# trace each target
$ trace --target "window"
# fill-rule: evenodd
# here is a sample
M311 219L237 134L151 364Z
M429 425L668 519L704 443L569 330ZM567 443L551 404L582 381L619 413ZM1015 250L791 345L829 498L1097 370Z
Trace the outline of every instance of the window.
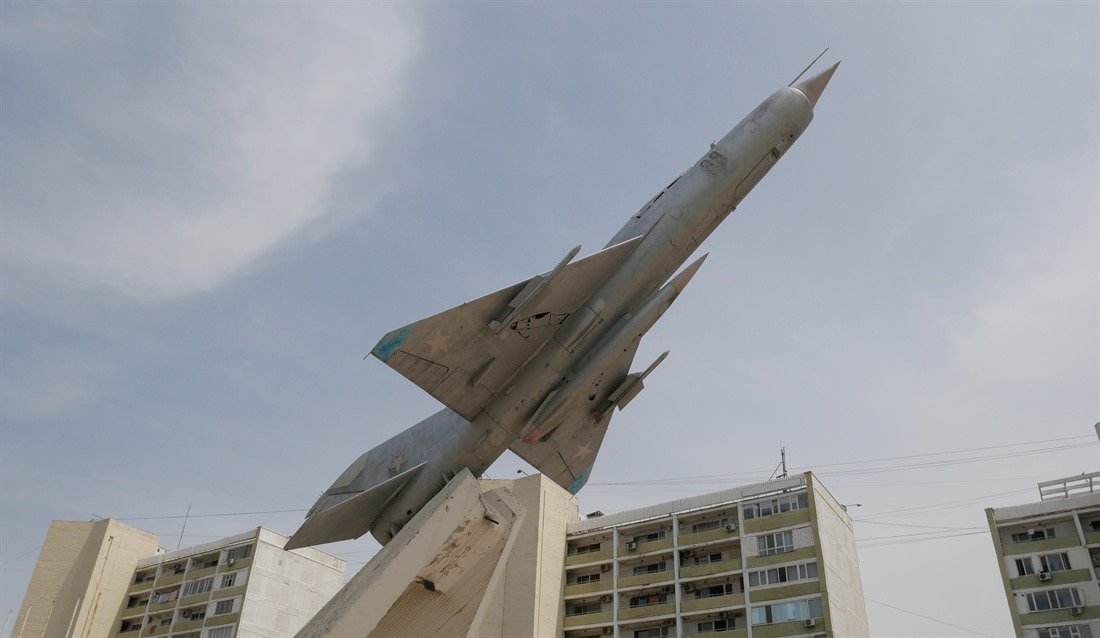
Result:
M220 588L228 588L233 586L235 582L237 573L225 575L222 578Z
M712 563L721 562L722 558L722 554L719 552L701 556L695 557L695 564L699 565Z
M706 598L725 595L733 593L733 589L732 584L725 584L708 587L704 587L696 589L695 594L695 599Z
M815 560L811 562L750 572L749 577L750 588L816 578L818 577L818 567Z
M806 493L787 495L773 499L758 502L747 505L743 509L745 519L749 520L758 517L764 517L808 508L808 497Z
M1067 553L1054 554L1044 555L1039 557L1042 571L1053 572L1070 570L1070 565Z
M601 604L597 602L593 602L589 603L586 603L574 605L567 609L567 616L574 616L600 612L602 608Z
M1038 629L1038 638L1082 638L1080 626L1074 625L1075 626L1052 627Z
M1055 538L1055 530L1052 528L1046 528L1042 529L1032 529L1025 532L1015 533L1011 534L1011 542L1016 543Z
M791 531L784 531L771 534L766 534L758 537L758 555L771 555L789 552L793 551L793 535Z
M669 602L668 596L663 594L658 594L644 596L634 597L630 599L629 604L630 608L644 607L648 606L661 604Z
M595 543L593 544L576 546L574 554L581 554L599 551L601 548L601 543Z
M633 633L635 638L668 638L670 635L670 627L659 627L655 628L637 630Z
M218 615L232 613L233 611L235 599L230 599L228 600L218 601L215 606L214 615Z
M666 561L660 561L662 562L645 565L635 566L633 569L633 575L639 575L666 571Z
M727 631L732 630L737 628L735 619L720 619L712 622L708 622L698 623L698 633L706 633Z
M1018 574L1020 576L1030 575L1035 573L1032 557L1027 557L1020 559L1016 559L1015 562Z
M1068 608L1082 605L1080 591L1076 588L1064 588L1031 593L1027 594L1028 607L1030 612L1048 611L1048 610Z
M660 530L655 532L634 536L633 541L638 543L654 541L664 539L666 534L665 530Z
M736 523L727 518L723 518L719 520L708 521L692 524L691 529L692 534L726 527Z
M252 545L247 545L243 546L237 547L228 550L226 556L227 561L234 560L241 560L250 557L252 553Z
M213 577L209 577L196 581L192 581L185 583L182 590L182 594L184 597L209 592L212 588Z
M214 629L210 629L207 634L207 638L232 638L233 634L233 627L231 624L230 626L220 627Z
M823 618L822 603L820 598L811 599L752 607L752 622L754 626L759 625L777 623L810 618Z

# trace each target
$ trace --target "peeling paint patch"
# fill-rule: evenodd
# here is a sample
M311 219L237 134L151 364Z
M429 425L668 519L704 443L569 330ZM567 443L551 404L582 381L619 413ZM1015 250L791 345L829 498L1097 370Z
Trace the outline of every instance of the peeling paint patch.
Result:
M383 361L386 361L408 338L414 331L414 326L409 326L396 331L385 337L378 343L372 351L372 354Z
M587 482L589 473L592 468L589 468L581 473L567 489L570 493L575 495Z

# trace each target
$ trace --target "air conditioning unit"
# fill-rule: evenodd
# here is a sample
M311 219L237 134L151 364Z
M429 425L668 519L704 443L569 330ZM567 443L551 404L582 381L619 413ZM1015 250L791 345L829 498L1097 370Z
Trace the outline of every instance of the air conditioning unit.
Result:
M664 626L672 626L676 623L674 619L668 619L664 621Z
M637 550L639 544L635 541L630 541L626 543L626 549L629 551L633 551Z
M232 566L234 563L235 565L236 559L231 559L226 560L226 565L228 566Z
M605 635L611 635L615 632L613 627L604 627L602 630L602 634Z
M1038 572L1038 581L1047 581L1051 580L1051 573L1044 571Z
M723 619L730 619L735 617L734 613L730 611L724 611L719 613L719 617Z
M1083 608L1080 606L1075 606L1071 607L1070 612L1073 615L1081 615L1083 612Z
M600 566L600 571L602 572L606 572L610 571L612 565L608 564L604 564Z
M735 526L731 524L727 524L725 527L726 531L731 533L735 531L736 531L736 526Z
M602 603L608 603L612 602L612 596L610 595L602 595L600 599Z
M816 626L816 619L812 618L805 619L804 626L804 627L809 628Z
M691 583L684 583L683 585L683 589L684 591L689 593L693 591L694 587Z
M666 594L672 592L672 587L670 586L665 586L661 588L661 592Z

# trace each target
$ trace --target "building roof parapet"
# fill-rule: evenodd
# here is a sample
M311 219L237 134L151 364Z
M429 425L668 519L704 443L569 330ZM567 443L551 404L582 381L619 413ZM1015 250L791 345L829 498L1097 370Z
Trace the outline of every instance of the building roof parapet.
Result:
M137 568L140 569L183 558L196 554L200 554L222 549L234 545L256 539L258 530L263 528L257 528L246 532L207 543L193 546L141 559L137 562Z
M1063 499L1082 494L1100 492L1100 471L1091 473L1083 473L1079 475L1042 482L1038 484L1041 500L1045 501Z
M1021 519L1067 512L1087 507L1100 506L1100 491L1053 500L1048 500L1020 505L990 508L996 521L1002 523L1016 519Z
M569 523L566 530L570 534L582 533L604 528L616 526L698 509L736 502L759 496L807 487L807 473L726 489L697 496L674 500L642 508L602 516Z

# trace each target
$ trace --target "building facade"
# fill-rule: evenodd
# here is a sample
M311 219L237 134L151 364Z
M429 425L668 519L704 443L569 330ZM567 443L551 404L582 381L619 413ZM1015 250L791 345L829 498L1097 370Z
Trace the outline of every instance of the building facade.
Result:
M311 548L288 551L282 549L289 538L263 528L216 541L139 560L120 607L118 625L110 635L120 638L167 636L174 638L290 638L344 585L345 560Z
M11 635L40 638L97 637L111 635L116 627L118 605L131 581L135 565L139 559L157 552L157 536L111 519L96 521L53 521L46 536Z
M1015 631L1018 638L1100 638L1100 589L1097 579L1100 562L1100 472L1039 483L1040 501L1024 505L987 509L986 514Z
M721 632L732 638L774 638L782 636L842 636L852 638L869 635L851 518L810 472L799 475L606 516L592 517L569 525L565 562L564 609L564 635L568 638L611 636L618 638L660 638Z

